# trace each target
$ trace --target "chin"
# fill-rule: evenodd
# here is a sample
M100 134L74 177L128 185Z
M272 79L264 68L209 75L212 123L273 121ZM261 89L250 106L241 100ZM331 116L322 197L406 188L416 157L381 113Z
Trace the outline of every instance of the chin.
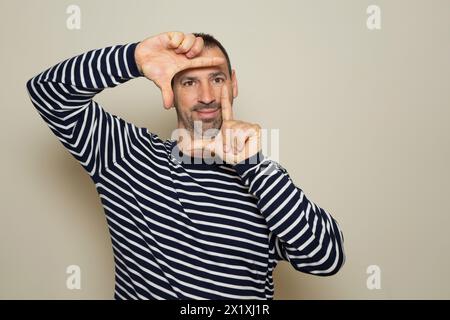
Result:
M193 123L192 124L193 131L200 133L200 131L202 135L215 137L220 129L221 125L221 123L220 118L215 118L211 119L204 119L200 120L200 119L195 120L195 122L201 122L201 130L197 130L195 130L195 127ZM208 131L209 129L209 132L205 132Z
M205 126L203 129L203 134L206 136L211 137L215 137L220 131L220 127L219 127L212 125L210 126Z

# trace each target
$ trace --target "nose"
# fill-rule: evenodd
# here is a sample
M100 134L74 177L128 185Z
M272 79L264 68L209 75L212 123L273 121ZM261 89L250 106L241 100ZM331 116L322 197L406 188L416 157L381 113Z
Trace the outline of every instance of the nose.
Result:
M199 97L198 98L199 102L207 105L213 103L215 100L214 88L213 87L210 83L203 83L200 87Z

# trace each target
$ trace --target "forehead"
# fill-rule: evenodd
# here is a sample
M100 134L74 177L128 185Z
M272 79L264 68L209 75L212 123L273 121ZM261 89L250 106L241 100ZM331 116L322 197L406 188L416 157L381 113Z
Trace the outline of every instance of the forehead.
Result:
M179 79L185 76L205 76L213 72L221 71L227 75L228 75L228 71L226 60L224 63L216 66L208 67L193 68L187 69L181 71L175 75L174 79ZM194 59L200 57L221 57L225 59L226 57L218 47L213 47L209 48L204 48L199 56L198 54Z

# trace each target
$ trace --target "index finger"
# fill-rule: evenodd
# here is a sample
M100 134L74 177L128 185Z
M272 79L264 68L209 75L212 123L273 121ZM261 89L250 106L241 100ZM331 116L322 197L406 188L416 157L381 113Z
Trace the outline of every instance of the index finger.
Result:
M223 85L221 91L221 100L222 116L222 120L225 121L232 120L233 118L233 113L231 103L229 99L228 92L226 85Z
M180 68L176 71L178 72L186 69L195 68L209 67L216 66L220 65L226 62L225 58L219 57L197 57L199 58L190 59L186 58L184 62Z

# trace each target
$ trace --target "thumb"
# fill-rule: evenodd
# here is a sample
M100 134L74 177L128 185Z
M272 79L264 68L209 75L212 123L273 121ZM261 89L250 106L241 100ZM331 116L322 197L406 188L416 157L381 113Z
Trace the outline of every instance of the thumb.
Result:
M162 87L161 88L162 96L163 100L164 108L169 109L172 107L174 99L174 95L171 87L170 84Z
M189 59L183 59L177 71L178 72L179 72L186 69L192 68L196 68L211 67L220 65L226 63L226 59L222 57L197 57L199 58Z

